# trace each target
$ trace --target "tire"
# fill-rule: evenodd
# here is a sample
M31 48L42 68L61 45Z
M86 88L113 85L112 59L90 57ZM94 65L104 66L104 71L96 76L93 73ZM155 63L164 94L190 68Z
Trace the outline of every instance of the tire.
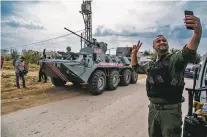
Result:
M119 72L116 70L111 70L107 79L107 89L110 90L115 90L117 88L120 81Z
M132 71L131 80L131 84L133 84L137 83L138 78L138 74L134 71Z
M57 87L61 87L65 86L66 82L67 81L64 81L58 78L53 78L55 77L51 78L51 81L53 85Z
M103 93L105 89L106 85L106 75L103 71L99 70L96 70L92 75L89 81L89 85L88 85L89 87L88 88L91 94L94 95L99 95Z
M128 69L126 69L122 71L120 78L120 85L123 86L128 86L130 84L131 78L131 71Z

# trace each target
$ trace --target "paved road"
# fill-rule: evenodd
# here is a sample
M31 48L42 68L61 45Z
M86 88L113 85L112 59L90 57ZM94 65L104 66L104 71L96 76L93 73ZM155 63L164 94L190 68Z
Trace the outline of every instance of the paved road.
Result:
M141 79L137 84L131 85L127 87L120 87L115 91L108 91L103 94L99 96L92 96L88 94L83 94L79 96L72 98L48 104L27 109L12 113L2 116L2 136L5 137L61 137L147 137L147 127L148 105L148 100L146 96L145 89L145 81ZM186 79L186 86L191 87L193 83L191 79ZM183 105L183 114L186 114L187 110L187 101ZM185 92L185 96L187 95Z

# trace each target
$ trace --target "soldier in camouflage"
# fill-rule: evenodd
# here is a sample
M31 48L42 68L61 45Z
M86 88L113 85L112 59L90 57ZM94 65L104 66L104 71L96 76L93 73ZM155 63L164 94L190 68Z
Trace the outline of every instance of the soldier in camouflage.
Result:
M136 65L135 68L139 68L139 70L143 70L147 75L146 83L146 87L147 95L150 101L149 107L148 124L148 131L149 137L181 137L182 129L182 111L181 106L184 101L184 97L182 96L184 88L185 83L184 82L184 71L187 63L192 62L196 57L197 51L200 41L202 33L202 28L200 23L200 19L195 16L189 15L184 17L184 22L186 27L193 27L193 36L189 41L183 48L183 49L178 52L174 53L169 53L169 47L167 39L162 35L158 35L153 41L153 47L157 54L157 58L152 61L144 66ZM137 52L141 46L143 44L139 41L137 45L133 47L133 51Z

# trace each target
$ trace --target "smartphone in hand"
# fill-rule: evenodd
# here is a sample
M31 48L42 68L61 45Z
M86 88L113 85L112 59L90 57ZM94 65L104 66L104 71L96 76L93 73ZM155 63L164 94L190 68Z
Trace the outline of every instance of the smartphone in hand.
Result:
M186 15L194 15L193 11L185 10L184 13ZM191 27L187 27L187 29L193 30L193 28Z

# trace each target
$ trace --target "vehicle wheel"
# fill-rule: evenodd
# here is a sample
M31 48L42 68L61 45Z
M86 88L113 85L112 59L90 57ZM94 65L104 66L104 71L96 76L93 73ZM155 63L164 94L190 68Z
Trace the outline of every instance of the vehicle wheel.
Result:
M51 80L52 84L56 86L57 87L63 87L66 83L66 81L64 81L58 78L53 78L55 77L51 78Z
M120 81L119 72L115 70L111 70L109 74L109 77L107 79L107 89L110 90L115 90L117 87Z
M138 78L138 74L134 71L132 71L131 80L131 84L133 84L137 83Z
M131 71L128 69L126 69L122 71L120 78L120 85L123 86L128 86L131 80Z
M94 72L89 81L89 85L87 86L89 86L89 90L92 95L99 95L103 93L105 89L106 85L106 76L104 72L100 70L98 70Z

